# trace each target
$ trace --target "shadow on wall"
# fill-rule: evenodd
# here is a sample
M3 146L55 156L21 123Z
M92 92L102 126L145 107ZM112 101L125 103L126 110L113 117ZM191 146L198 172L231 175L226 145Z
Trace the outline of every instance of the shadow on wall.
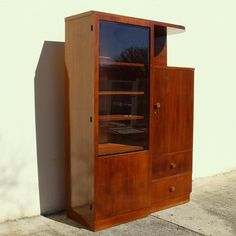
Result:
M41 53L37 67L35 77L35 103L36 125L37 152L39 187L41 214L48 214L58 212L65 208L64 167L64 88L64 42L59 42L45 41Z

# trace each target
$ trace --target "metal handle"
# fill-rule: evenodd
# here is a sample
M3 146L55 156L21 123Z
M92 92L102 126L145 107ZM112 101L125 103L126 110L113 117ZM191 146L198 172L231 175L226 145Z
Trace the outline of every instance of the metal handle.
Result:
M160 107L160 103L158 102L154 104L154 108L157 109L161 108Z
M170 169L175 169L177 165L175 163L171 163L170 165Z
M175 187L173 186L172 185L169 189L170 192L174 192L175 191Z

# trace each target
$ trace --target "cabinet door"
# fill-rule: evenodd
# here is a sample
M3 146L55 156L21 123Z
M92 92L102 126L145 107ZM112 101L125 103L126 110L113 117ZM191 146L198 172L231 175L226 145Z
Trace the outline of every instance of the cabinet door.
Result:
M149 149L149 40L150 28L139 26L108 21L100 20L99 29L99 73L98 110L99 114L98 129L98 157L124 153L141 151Z
M96 185L95 194L96 198L95 202L96 214L96 218L97 220L110 217L121 214L145 208L149 205L149 192L150 188L149 183L149 175L150 177L149 168L149 156L148 152L138 152L134 153L130 153L125 155L114 155L108 158L98 158L96 165L97 172L96 173Z
M153 79L154 83L153 90L153 106L152 117L153 129L152 148L154 157L165 153L183 151L192 149L193 123L193 79L194 77L193 70L189 69L179 68L176 69L172 68L163 69L159 68L155 68L153 71Z

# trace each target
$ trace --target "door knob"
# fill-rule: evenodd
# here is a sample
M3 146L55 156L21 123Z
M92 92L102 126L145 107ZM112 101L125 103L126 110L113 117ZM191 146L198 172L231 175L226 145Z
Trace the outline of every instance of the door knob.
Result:
M161 108L160 107L160 103L158 102L154 104L154 108L157 109Z
M176 168L176 164L175 163L171 163L170 165L170 169L175 169Z
M175 190L175 186L171 186L170 188L169 186L169 191L172 192L176 191Z

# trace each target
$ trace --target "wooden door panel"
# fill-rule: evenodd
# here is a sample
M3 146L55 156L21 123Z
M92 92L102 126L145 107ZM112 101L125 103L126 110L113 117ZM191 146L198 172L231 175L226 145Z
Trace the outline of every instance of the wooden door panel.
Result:
M175 152L192 149L193 123L193 76L194 78L193 70L183 68L153 68L153 72L152 105L153 107L151 112L153 133L151 142L152 144L152 156L158 157L164 153ZM160 108L155 109L154 106L156 102L160 103Z
M172 69L168 71L168 85L167 100L168 106L167 104L168 110L167 115L168 125L167 123L168 131L168 152L175 152L185 150L192 150L193 122L193 70L182 70L178 69L174 70Z
M103 157L96 158L96 175L95 197L96 219L101 219L106 218L135 210L141 209L147 207L149 203L149 178L150 174L149 163L149 152L138 152L122 155L118 155Z

